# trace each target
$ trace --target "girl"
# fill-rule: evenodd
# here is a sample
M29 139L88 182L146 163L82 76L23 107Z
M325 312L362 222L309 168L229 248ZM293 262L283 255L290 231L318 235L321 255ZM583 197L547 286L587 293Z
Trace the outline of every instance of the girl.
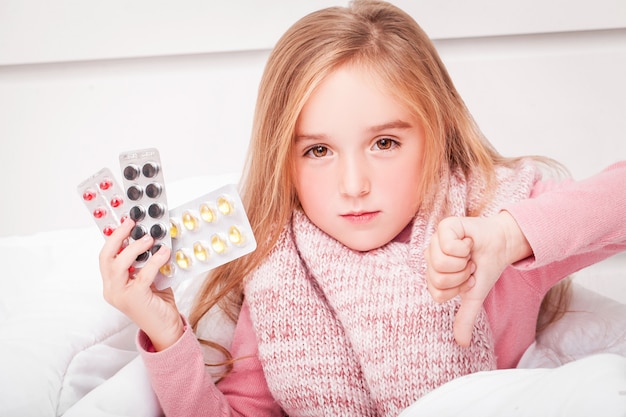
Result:
M356 1L346 8L331 8L312 13L294 24L278 42L268 61L260 88L242 195L259 244L256 252L217 269L207 277L188 320L177 311L171 290L157 292L150 286L159 267L169 259L169 249L160 249L134 278L127 271L136 256L151 245L149 236L119 251L133 224L127 220L104 245L100 256L105 298L140 326L138 345L166 415L328 415L393 416L427 392L456 377L481 370L513 367L534 338L540 303L549 289L569 274L626 248L626 226L623 221L625 164L617 165L586 182L542 182L538 160L502 158L486 141L474 123L429 39L412 18L392 5L375 1ZM202 331L203 318L217 306L237 323L231 345L226 347L229 369L216 385L206 371L201 346L193 333ZM592 203L601 199L607 203L600 210Z

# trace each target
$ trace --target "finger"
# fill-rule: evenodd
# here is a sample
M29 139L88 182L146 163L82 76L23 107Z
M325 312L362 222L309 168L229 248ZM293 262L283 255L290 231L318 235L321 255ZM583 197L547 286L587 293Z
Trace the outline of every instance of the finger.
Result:
M140 255L148 251L152 247L154 240L148 233L139 239L133 241L120 252L117 255L116 259L119 264L125 265L125 269L126 268L130 267L137 258Z
M131 278L131 271L133 264L139 255L147 251L152 246L153 240L148 234L140 239L131 243L126 247L113 259L100 265L101 273L103 279L105 291L111 291L115 292L126 286Z
M441 254L445 256L448 261L449 262L454 259L458 260L460 262L465 262L469 259L473 245L472 238L466 237L462 239L450 240L445 240L443 239L439 241L439 250Z
M161 266L162 266L169 261L171 252L170 248L165 245L161 245L159 249L148 259L136 276L135 280L143 285L151 286L153 282Z
M435 302L439 303L443 303L457 296L460 292L458 288L443 289L439 289L428 285L428 290L432 297Z
M460 258L466 258L470 255L472 247L472 240L466 235L462 219L454 216L441 221L437 230L439 250L445 255Z
M445 302L469 290L475 286L475 279L471 274L470 277L465 280L459 285L453 287L447 288L443 288L435 287L431 282L427 282L427 288L432 297L436 302L441 303Z
M466 347L470 345L472 337L476 319L482 308L482 301L480 300L470 299L472 300L463 300L457 313L454 322L454 334L456 342L461 346Z
M128 219L121 224L106 240L100 253L100 260L104 261L115 258L118 253L122 247L123 243L129 236L130 232L134 226L134 222L132 220Z
M468 268L471 262L471 257L455 257L446 255L437 250L434 246L429 248L424 254L427 263L427 267L433 277L440 276L445 276L449 274L463 274ZM465 274L463 278L467 278L469 274Z
M427 268L426 277L428 285L432 287L432 289L442 291L452 289L458 289L454 295L456 295L460 292L466 291L473 286L473 284L468 287L467 283L475 270L475 266L473 262L469 260L460 271L452 272L443 272L437 271L432 268Z

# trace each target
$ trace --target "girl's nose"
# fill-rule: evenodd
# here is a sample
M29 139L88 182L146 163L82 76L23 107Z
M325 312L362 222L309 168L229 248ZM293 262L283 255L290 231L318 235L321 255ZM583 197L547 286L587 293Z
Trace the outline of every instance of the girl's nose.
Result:
M356 158L351 158L344 161L341 165L340 173L339 190L342 195L349 197L359 197L368 194L370 190L369 170L365 162Z

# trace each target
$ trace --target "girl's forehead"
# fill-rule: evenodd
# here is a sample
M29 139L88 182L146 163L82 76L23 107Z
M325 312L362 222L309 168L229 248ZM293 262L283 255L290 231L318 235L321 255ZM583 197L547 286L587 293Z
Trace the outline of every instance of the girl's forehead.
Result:
M415 95L407 91L406 83L399 82L383 65L356 61L349 61L333 68L313 86L304 101L299 113L298 120L302 117L302 113L321 95L320 91L326 90L324 94L328 98L327 101L334 101L329 97L333 96L337 99L341 99L343 90L349 85L356 88L354 94L358 94L359 89L377 92L386 98L394 101L414 113L419 104L412 99Z

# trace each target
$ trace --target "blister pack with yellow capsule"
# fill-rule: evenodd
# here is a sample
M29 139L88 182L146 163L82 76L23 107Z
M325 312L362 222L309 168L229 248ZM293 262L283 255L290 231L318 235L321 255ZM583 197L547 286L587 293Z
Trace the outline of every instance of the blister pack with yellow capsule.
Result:
M256 247L256 242L241 200L235 185L227 185L180 206L170 210L169 216L170 224L169 234L171 239L172 254L169 262L161 268L155 280L155 285L158 289L168 287L180 281L202 273L254 251Z

